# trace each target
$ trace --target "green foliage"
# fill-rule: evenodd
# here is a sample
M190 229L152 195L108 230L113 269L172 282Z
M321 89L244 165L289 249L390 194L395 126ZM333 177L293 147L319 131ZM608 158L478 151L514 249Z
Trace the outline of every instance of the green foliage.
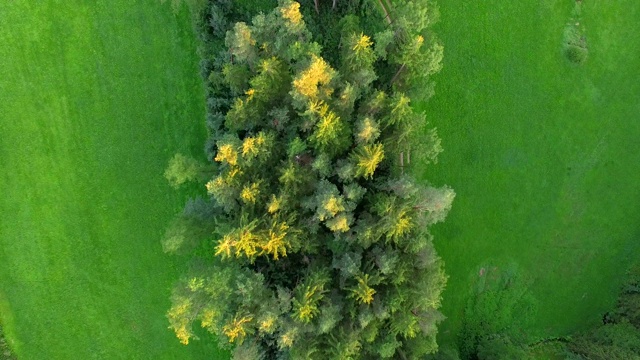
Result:
M209 238L212 232L216 227L216 223L210 220L219 214L219 209L214 202L205 200L201 198L195 198L188 201L182 213L174 219L168 228L162 240L162 244L164 252L177 254L188 253L204 241Z
M640 359L640 266L636 264L628 273L628 278L623 287L615 310L606 314L604 318L604 325L593 330L574 336L567 345L567 349L578 359L609 360L615 360Z
M480 359L506 359L517 354L525 354L524 348L530 340L525 330L536 313L536 301L529 292L527 283L517 271L514 266L503 269L493 266L488 266L480 269L477 282L464 313L464 325L459 344L460 354L463 359L468 359L476 357Z
M620 295L616 309L606 314L603 319L604 324L594 329L565 338L547 339L530 345L532 339L520 330L532 316L535 302L513 271L502 274L495 273L495 268L481 270L474 301L470 301L465 312L465 326L460 345L462 359L497 360L519 359L562 358L573 360L640 360L640 329L637 325L637 317L640 307L637 297L640 292L640 267L633 267ZM441 352L433 359L457 359L449 354Z
M211 165L205 165L192 158L186 156L180 153L177 153L171 158L167 167L164 173L164 176L172 187L177 188L187 182L194 181L201 181L205 179L214 172L215 167Z
M218 170L205 185L211 199L177 221L164 243L165 251L185 251L201 242L199 249L209 249L204 266L198 267L176 287L168 316L172 327L183 344L196 336L191 324L197 321L228 347L235 346L234 358L359 359L375 357L414 358L436 351L437 324L445 318L439 313L441 294L447 279L426 226L444 220L455 194L448 188L435 189L419 185L409 176L398 177L398 158L386 155L411 148L409 132L425 118L412 111L409 93L394 90L390 83L378 83L376 71L385 63L375 49L374 36L366 33L354 16L338 19L342 47L327 50L340 55L329 61L307 28L298 3L283 0L275 10L229 26L224 38L227 50L213 59L207 86L209 92L208 153ZM389 46L386 55L400 57L397 47ZM427 152L436 153L440 150L428 148Z
M574 337L567 347L569 351L583 359L596 360L636 360L640 359L640 329L628 323L624 322L620 323L607 324L591 332Z
M6 338L5 338L2 326L0 326L0 359L3 360L15 360L17 359L12 350Z
M640 329L640 265L635 265L628 273L629 278L623 288L621 297L619 298L618 305L614 313L615 314L608 314L612 320L620 322L621 320L616 319L624 319L637 328Z

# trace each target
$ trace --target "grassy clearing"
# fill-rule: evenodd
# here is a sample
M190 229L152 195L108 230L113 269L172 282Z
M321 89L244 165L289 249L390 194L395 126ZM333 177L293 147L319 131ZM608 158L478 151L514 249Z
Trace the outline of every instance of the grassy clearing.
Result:
M461 329L462 314L472 288L483 267L503 267L515 262L523 275L532 278L531 292L539 304L538 314L527 331L536 338L561 335L599 323L603 313L613 307L624 272L631 258L638 257L640 230L640 101L640 59L637 55L640 50L640 6L630 0L611 3L603 0L583 1L582 20L590 55L582 67L571 63L563 54L563 33L576 3L549 1L510 2L492 0L477 2L440 2L442 18L435 31L443 38L446 50L444 70L438 75L436 96L424 107L430 120L439 130L445 150L438 164L423 171L424 177L438 185L447 183L457 191L456 203L447 221L435 228L436 247L445 261L450 280L444 296L444 313L450 318L442 325L441 342L454 342Z
M158 2L102 1L91 5L84 1L1 1L0 5L0 94L0 157L2 161L0 211L0 317L6 337L20 359L109 359L168 358L173 359L226 358L208 341L185 347L177 342L165 318L172 282L179 276L182 263L163 254L158 240L172 215L182 207L187 194L172 192L161 175L169 157L178 151L199 157L204 139L204 103L202 86L197 67L198 60L188 15L184 12L175 18L169 7Z

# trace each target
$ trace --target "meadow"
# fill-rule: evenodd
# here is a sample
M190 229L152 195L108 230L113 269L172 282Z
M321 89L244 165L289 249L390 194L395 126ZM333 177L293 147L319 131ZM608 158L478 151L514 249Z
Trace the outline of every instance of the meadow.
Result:
M0 94L0 162L2 166L0 208L0 321L12 347L21 359L195 359L227 358L210 342L201 341L186 348L176 340L165 317L172 285L182 271L184 261L164 255L159 241L170 219L181 209L190 191L174 192L162 176L168 159L177 151L203 159L204 125L204 98L194 37L187 11L175 17L168 4L163 6L157 1L100 1L93 5L85 1L18 1L0 2Z
M104 0L93 6L81 0L32 2L22 0L0 2L0 93L4 99L0 104L0 214L0 324L20 359L229 358L217 350L207 334L187 347L180 345L165 319L172 284L184 271L183 259L163 255L159 240L167 225L194 190L174 192L161 175L169 158L178 151L201 159L204 139L204 100L195 42L186 10L174 17L169 5L151 1ZM612 3L601 0L584 0L580 21L586 32L589 56L583 66L570 63L562 52L563 31L572 18L575 1L484 2L439 2L442 17L435 29L445 44L444 70L435 76L436 94L427 104L418 104L439 131L445 149L438 164L413 171L425 181L453 186L458 195L447 221L433 229L437 249L445 261L449 279L442 310L448 318L441 326L440 343L455 343L463 325L463 314L474 285L488 269L515 268L528 280L528 289L538 303L537 315L525 330L538 339L568 334L595 325L614 302L627 265L638 257L640 232L640 57L640 7L631 0Z
M445 43L444 70L436 76L436 95L426 104L421 104L430 122L439 129L444 149L438 164L415 170L425 181L453 186L458 196L446 222L434 228L436 247L445 262L449 280L443 301L443 311L449 318L442 324L439 343L446 344L457 341L463 324L463 314L475 283L490 270L514 267L527 281L528 290L538 303L537 315L524 331L538 339L569 334L601 323L603 313L613 307L623 275L630 261L638 258L640 238L640 81L640 23L640 7L633 1L610 2L597 0L583 2L580 20L573 18L575 1L542 1L510 2L492 0L477 2L439 2L442 17L435 30ZM582 66L571 63L562 52L563 30L572 21L580 22L585 32L590 56Z

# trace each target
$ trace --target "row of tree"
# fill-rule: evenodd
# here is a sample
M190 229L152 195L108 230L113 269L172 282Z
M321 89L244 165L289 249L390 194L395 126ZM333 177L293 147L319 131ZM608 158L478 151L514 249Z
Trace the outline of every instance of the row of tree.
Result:
M206 198L192 200L169 230L163 244L167 252L200 254L191 271L174 289L168 319L179 340L185 344L195 337L194 322L216 335L222 346L233 348L234 359L313 359L414 358L436 351L436 324L444 318L438 310L446 280L441 259L436 255L428 226L444 220L455 194L451 189L420 185L403 171L411 156L425 163L434 162L441 149L435 130L426 130L425 114L415 112L410 102L425 91L417 91L440 66L442 47L429 29L437 13L428 2L410 1L381 2L377 19L380 31L368 35L356 12L371 6L369 2L336 3L335 9L314 4L307 9L333 13L330 21L340 32L337 48L325 50L307 27L300 3L284 0L270 13L257 15L250 21L233 22L242 16L229 1L212 2L206 13L202 37L212 47L224 37L224 51L204 50L203 68L207 79L209 139L206 148L210 164L199 164L181 155L174 157L165 175L176 186L190 180L206 179Z

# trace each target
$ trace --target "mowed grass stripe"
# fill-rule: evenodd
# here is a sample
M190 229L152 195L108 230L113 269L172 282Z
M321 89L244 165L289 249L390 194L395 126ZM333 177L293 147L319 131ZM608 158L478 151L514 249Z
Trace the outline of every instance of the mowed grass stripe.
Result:
M483 266L505 267L515 262L524 276L532 279L531 291L540 303L536 319L527 332L537 337L563 335L598 323L602 314L613 306L624 270L633 258L637 259L640 239L640 89L640 22L640 7L634 2L584 1L582 21L586 27L590 56L584 66L574 66L562 54L562 33L576 2L535 1L507 2L494 0L482 2L439 2L442 18L436 30L445 43L445 69L436 77L437 89L435 97L424 108L432 124L438 127L445 150L438 163L423 171L425 179L435 183L451 185L457 192L456 202L447 221L435 228L436 247L445 261L450 280L444 298L444 312L450 318L443 324L441 339L443 343L455 341L461 329L463 311L473 284Z
M1 210L0 231L0 318L21 359L153 359L227 358L208 341L184 347L177 342L165 318L172 282L179 276L183 263L163 254L158 240L170 219L184 204L186 193L173 193L161 176L167 161L176 150L200 156L204 137L204 100L193 36L186 12L176 19L168 7L153 1L121 1L90 3L82 1L13 1L0 3L0 89L3 99L0 105Z

